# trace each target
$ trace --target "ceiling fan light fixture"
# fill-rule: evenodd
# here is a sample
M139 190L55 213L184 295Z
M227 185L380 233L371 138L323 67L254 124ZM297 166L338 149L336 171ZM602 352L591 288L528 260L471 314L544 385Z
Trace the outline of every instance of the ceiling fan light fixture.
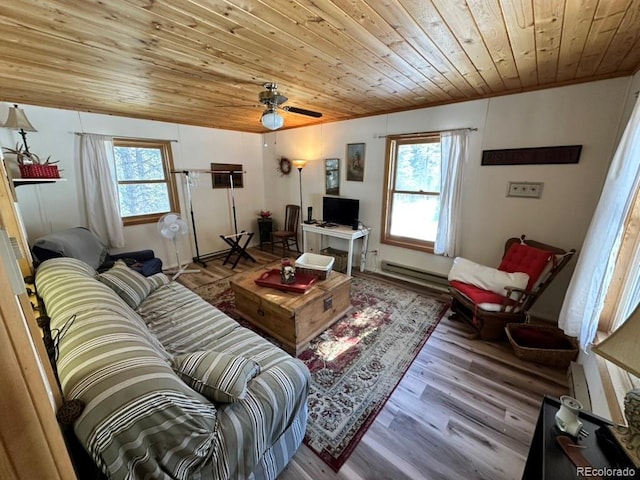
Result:
M261 122L264 127L270 130L276 130L282 127L284 123L283 117L279 115L275 109L268 109L263 112L261 118Z

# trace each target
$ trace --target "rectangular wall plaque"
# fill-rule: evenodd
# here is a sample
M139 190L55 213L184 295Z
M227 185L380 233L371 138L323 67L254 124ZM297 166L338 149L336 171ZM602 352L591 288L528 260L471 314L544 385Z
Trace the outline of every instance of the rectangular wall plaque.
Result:
M515 165L548 164L561 164L578 163L582 147L582 145L573 145L569 146L538 147L530 148L509 149L495 150L483 150L481 165Z
M212 179L212 188L230 188L232 179L234 188L243 188L243 167L241 164L211 163Z
M506 197L540 198L544 184L541 182L513 182L509 181L508 184L507 193Z

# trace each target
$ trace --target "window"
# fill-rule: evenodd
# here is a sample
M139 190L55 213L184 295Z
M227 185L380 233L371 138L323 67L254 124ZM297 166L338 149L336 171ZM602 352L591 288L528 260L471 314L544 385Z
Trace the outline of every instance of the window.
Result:
M614 332L629 316L640 302L640 280L638 276L640 272L640 191L636 190L630 212L622 228L622 237L610 284L606 294L602 311L600 315L598 329L607 333Z
M176 187L172 173L173 167L170 142L137 140L114 139L114 154L120 210L124 225L129 225L155 222L165 213L178 210Z
M390 136L387 140L387 151L382 232L382 243L431 252L436 236L440 207L441 179L441 152L439 135L423 135L419 136Z

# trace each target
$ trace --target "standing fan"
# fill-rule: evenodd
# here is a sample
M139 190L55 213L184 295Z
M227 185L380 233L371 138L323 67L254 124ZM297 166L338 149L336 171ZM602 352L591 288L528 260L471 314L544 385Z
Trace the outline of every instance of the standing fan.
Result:
M158 231L163 237L173 241L177 263L177 268L171 280L174 280L183 273L192 273L199 272L199 269L195 270L190 270L186 269L187 264L183 265L180 260L177 244L177 237L180 235L186 235L188 231L187 223L183 220L179 214L173 213L168 213L161 217L158 223Z

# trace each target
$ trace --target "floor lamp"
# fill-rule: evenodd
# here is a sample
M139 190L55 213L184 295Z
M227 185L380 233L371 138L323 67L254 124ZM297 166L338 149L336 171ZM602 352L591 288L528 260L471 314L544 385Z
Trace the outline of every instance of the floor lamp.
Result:
M300 216L298 221L301 223L302 222L303 210L302 187L302 179L301 177L302 169L306 166L307 162L306 160L293 160L292 163L294 167L298 169L299 175L300 202ZM304 234L301 240L302 252L303 254L305 250L304 241Z

